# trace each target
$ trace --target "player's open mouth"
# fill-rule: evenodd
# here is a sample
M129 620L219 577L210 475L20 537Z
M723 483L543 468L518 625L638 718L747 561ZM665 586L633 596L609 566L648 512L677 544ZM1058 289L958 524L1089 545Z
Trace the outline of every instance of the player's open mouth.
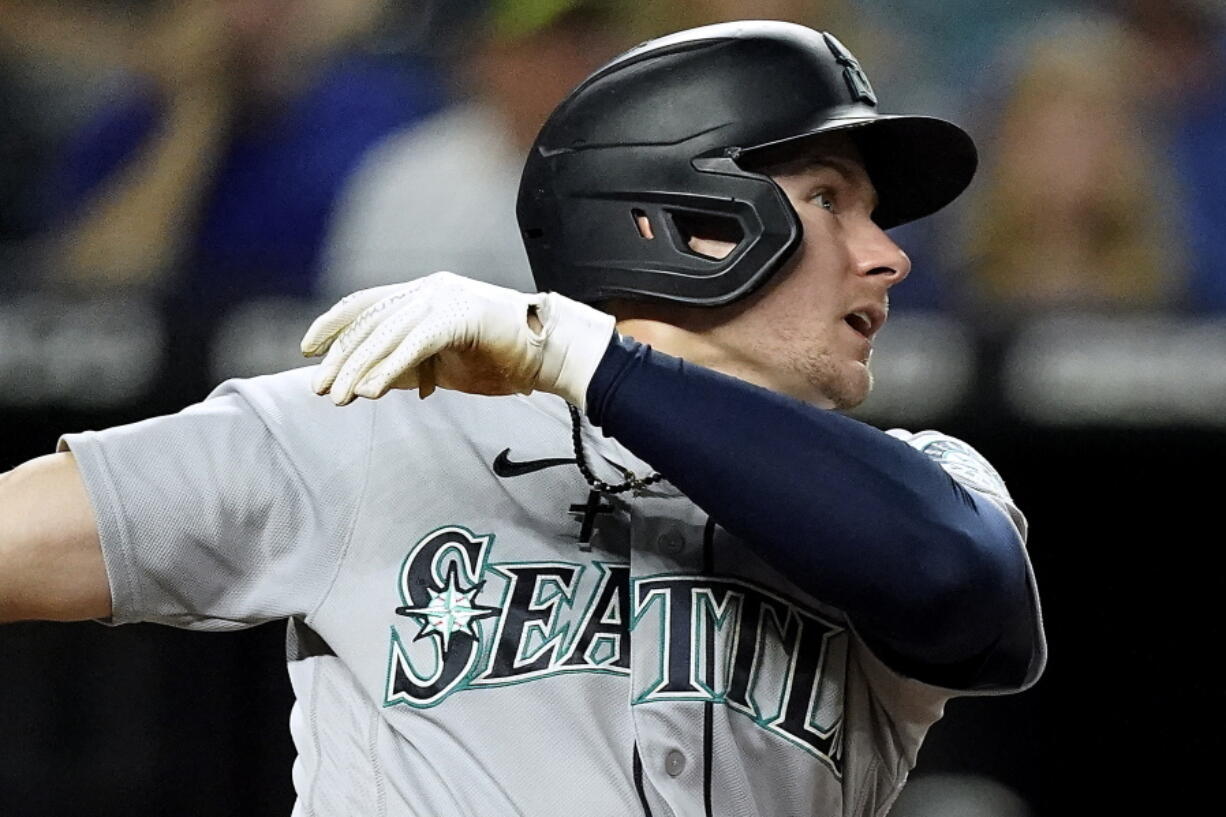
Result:
M857 333L870 340L885 322L885 310L878 308L868 308L861 310L856 310L844 316L843 320Z

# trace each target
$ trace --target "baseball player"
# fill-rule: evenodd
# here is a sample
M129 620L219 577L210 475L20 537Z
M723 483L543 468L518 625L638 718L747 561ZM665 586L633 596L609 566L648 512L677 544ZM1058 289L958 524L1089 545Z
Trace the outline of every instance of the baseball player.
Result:
M951 696L1020 690L1037 680L1046 656L1034 582L1023 547L1026 525L996 472L967 444L937 433L881 432L837 413L867 396L871 342L886 319L888 290L909 273L908 259L882 230L940 209L968 184L976 164L972 142L957 126L932 118L883 115L859 63L833 36L786 23L742 22L695 29L643 44L596 72L562 103L542 130L525 167L517 214L541 294L524 294L448 273L350 295L312 325L302 344L321 366L223 384L209 399L176 415L63 438L60 453L22 466L0 482L0 617L158 622L207 631L287 619L296 760L297 815L678 815L883 815L903 784L924 735Z

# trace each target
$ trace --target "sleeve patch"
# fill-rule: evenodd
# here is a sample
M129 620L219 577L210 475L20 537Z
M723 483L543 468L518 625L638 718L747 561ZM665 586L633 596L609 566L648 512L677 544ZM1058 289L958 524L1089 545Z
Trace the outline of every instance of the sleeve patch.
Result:
M914 447L926 455L964 486L1011 502L1011 498L1001 476L974 448L958 439L941 434L926 432L914 436L909 442Z

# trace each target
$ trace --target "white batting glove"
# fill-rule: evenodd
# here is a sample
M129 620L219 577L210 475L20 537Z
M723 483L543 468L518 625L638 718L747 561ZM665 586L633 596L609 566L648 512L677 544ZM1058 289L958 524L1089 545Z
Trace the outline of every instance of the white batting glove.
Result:
M392 388L417 389L423 399L439 387L486 395L528 393L536 389L551 392L584 410L586 389L608 345L614 326L614 317L555 293L527 294L442 271L409 283L365 289L347 296L314 321L300 344L305 357L325 355L312 384L318 394L329 393L337 405L347 404L357 396L379 398ZM534 313L541 326L535 332L529 319Z

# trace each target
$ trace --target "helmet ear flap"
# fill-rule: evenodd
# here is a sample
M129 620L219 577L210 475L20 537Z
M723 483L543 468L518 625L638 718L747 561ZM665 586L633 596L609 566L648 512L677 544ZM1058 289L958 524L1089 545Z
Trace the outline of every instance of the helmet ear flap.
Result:
M719 283L724 289L720 297L698 301L708 305L719 305L743 297L756 289L780 268L801 244L803 228L798 215L781 187L768 175L744 169L730 155L696 158L691 164L699 174L720 177L720 181L710 186L725 193L725 197L711 198L706 218L696 226L701 229L726 231L712 236L718 240L734 241L736 245L724 260ZM725 211L736 214L736 227L713 217Z
M739 168L730 158L685 161L681 178L623 178L626 190L578 190L576 184L563 202L556 198L541 202L551 208L565 208L568 218L521 219L522 234L540 288L557 291L590 303L620 297L713 306L728 303L751 292L784 263L801 241L801 224L785 194L771 178ZM569 164L613 161L594 149L554 160ZM598 177L596 170L582 168L580 177ZM555 165L554 178L565 178Z

